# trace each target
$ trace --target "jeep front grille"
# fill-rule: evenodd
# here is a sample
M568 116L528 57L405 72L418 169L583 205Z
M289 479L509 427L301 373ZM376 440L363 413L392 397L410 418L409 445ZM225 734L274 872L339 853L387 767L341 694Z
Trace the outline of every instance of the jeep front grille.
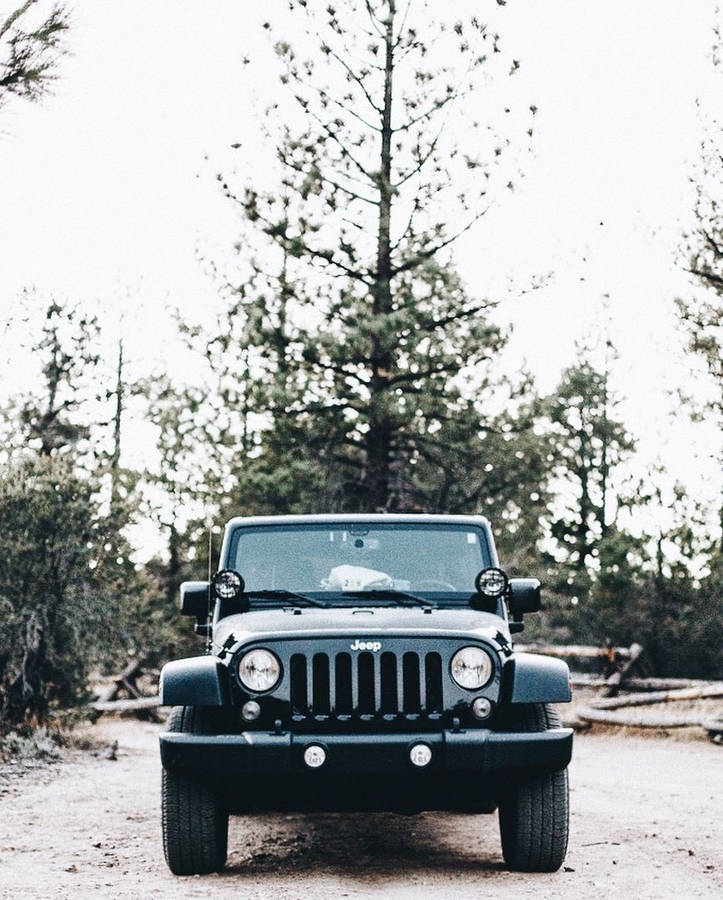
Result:
M413 720L423 715L436 719L441 716L443 705L441 655L437 652L420 653L412 652L395 653L387 651L382 653L364 652L352 655L348 652L330 653L319 652L309 656L299 653L292 654L290 661L290 695L292 716L298 721L311 717L321 721L331 718L342 720L356 716L370 720L380 716L392 720L401 716Z

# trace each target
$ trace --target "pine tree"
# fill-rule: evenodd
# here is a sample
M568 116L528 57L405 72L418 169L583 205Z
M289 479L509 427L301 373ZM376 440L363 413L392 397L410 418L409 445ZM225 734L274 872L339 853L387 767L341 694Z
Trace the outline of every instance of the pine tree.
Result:
M20 446L27 444L44 456L69 451L77 452L90 436L89 415L84 408L89 405L93 395L94 377L99 361L98 345L99 329L97 319L82 312L79 307L65 304L53 299L45 307L43 323L39 334L30 347L33 358L41 363L41 383L16 399L11 414L16 416L20 429Z
M69 16L65 4L56 4L47 15L36 13L37 0L26 0L0 19L0 109L13 97L37 101L50 91L55 80L58 61L66 52L65 40L69 25Z
M618 500L612 495L614 469L634 450L634 440L614 411L619 402L610 389L608 363L601 370L593 363L590 349L584 349L578 362L565 370L556 389L546 402L553 444L553 475L565 500L562 510L553 515L550 530L565 569L570 592L585 591L590 586L590 571L608 540L611 546L617 541L615 522Z
M721 155L721 122L714 120L709 123L702 143L699 163L694 182L696 191L695 228L686 236L684 248L685 267L692 277L694 290L689 296L676 299L677 314L694 371L692 376L696 385L695 396L681 392L681 405L694 421L706 420L715 424L718 435L723 434L723 162ZM719 497L718 506L719 553L723 553L723 497ZM719 441L714 454L720 470L723 466L723 442ZM717 55L721 48L720 34L716 33Z
M303 1L290 4L305 25L307 53L280 39L273 45L283 68L281 80L298 114L288 115L275 136L280 183L267 192L249 182L238 189L222 178L223 188L245 217L245 270L235 291L226 328L209 337L222 384L234 386L216 410L238 461L237 477L248 485L249 473L283 495L287 484L302 485L324 507L364 510L461 510L479 509L485 493L486 439L506 426L529 434L529 419L522 424L518 412L531 398L517 396L506 411L503 398L510 391L494 365L506 338L490 318L494 302L470 296L451 262L450 248L487 210L497 189L512 186L502 168L514 129L500 136L464 110L477 110L477 89L502 58L499 33L476 18L447 24L433 21L426 8L412 16L409 5L342 2L317 11ZM475 135L467 152L455 143L455 125L463 118ZM279 473L297 467L300 479ZM519 61L507 60L508 72L515 73Z

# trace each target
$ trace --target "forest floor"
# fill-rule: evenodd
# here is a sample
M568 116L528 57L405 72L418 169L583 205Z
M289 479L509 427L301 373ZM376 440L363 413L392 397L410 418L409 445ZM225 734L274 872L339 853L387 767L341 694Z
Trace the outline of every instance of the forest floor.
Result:
M723 788L722 748L710 742L685 736L624 734L608 729L576 736L571 772L571 839L565 867L556 874L519 874L506 871L501 857L496 817L427 813L412 818L381 814L270 815L231 818L229 863L225 873L179 880L168 872L163 859L159 818L159 725L109 718L90 728L97 743L118 748L110 752L71 751L61 762L46 765L5 767L0 775L0 898L158 898L229 897L262 898L417 897L578 898L582 896L648 898L723 896L723 856L719 826Z

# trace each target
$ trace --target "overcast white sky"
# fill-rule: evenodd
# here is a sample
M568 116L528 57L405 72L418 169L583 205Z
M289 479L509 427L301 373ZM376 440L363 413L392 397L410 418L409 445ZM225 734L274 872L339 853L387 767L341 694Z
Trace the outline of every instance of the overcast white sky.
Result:
M544 391L551 389L579 339L607 322L620 354L614 383L626 395L625 414L641 445L636 465L642 470L660 458L699 495L714 497L716 474L704 457L716 438L710 430L670 417L669 392L688 378L673 320L673 298L690 290L676 254L693 205L690 182L702 133L696 98L712 113L721 111L710 56L716 0L586 0L508 1L502 20L504 47L523 63L515 90L539 106L533 152L524 162L526 178L459 246L458 261L472 293L500 295L510 277L519 284L542 271L555 273L545 289L504 303L500 315L516 327L504 364L512 369L530 365ZM252 111L254 93L263 100L278 87L258 23L284 9L284 0L272 0L262 6L230 0L75 0L70 41L74 55L64 61L55 95L41 105L13 104L0 117L0 318L7 319L21 291L32 284L44 298L53 295L102 305L108 338L115 336L121 309L130 355L139 374L158 364L182 373L184 366L165 305L199 316L217 305L217 287L198 261L198 253L225 265L238 234L235 216L218 191L213 175L234 165L230 144L257 133ZM25 373L0 361L4 395L16 389ZM129 458L143 459L144 447L128 447ZM15 4L0 0L0 14Z

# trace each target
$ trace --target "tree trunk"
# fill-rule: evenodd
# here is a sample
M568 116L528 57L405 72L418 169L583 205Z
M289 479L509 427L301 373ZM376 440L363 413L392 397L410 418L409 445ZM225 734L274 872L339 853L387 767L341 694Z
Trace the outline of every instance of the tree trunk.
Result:
M172 523L169 527L169 537L168 541L169 557L166 584L166 598L170 607L176 604L176 596L180 583L180 573L181 569L179 537L175 524Z
M371 368L369 414L369 429L365 439L366 463L363 485L363 500L369 511L386 511L389 503L390 471L392 452L393 426L389 419L388 400L389 383L396 363L385 329L375 329L371 343ZM391 312L393 303L391 280L392 148L392 91L394 67L394 25L395 3L390 1L386 25L384 97L381 126L380 168L378 177L379 209L377 248L377 261L372 306L374 320Z
M581 463L579 474L581 493L579 508L579 517L577 525L577 547L578 557L576 561L576 567L579 572L585 572L587 568L587 558L590 548L588 539L589 517L592 506L589 490L589 462L587 437L582 431L580 437L581 445L580 449Z
M123 368L124 363L123 350L123 342L122 337L119 341L115 393L115 409L113 423L113 449L110 466L111 476L111 509L116 510L119 495L120 456L121 450L121 433L124 397Z

